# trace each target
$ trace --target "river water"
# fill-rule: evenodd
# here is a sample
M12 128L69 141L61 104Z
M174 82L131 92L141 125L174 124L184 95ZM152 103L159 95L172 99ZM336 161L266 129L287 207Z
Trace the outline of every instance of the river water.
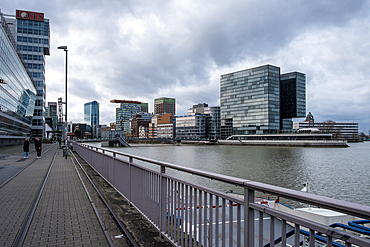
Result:
M240 146L216 145L184 145L180 146L155 144L151 145L135 145L130 148L108 148L121 152L131 154L184 166L240 178L261 182L300 191L307 180L310 184L310 193L362 204L370 206L370 142L363 143L350 143L350 148L316 148L282 147ZM225 192L231 189L237 192L242 192L241 188L232 187L212 181L196 178L189 175L186 179ZM100 146L100 143L94 143L93 146Z

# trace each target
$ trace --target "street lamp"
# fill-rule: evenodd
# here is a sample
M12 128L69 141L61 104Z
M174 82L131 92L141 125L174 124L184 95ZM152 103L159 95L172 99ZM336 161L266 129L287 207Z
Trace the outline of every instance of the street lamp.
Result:
M67 159L68 152L67 139L67 70L68 66L67 61L68 53L67 46L59 46L58 49L61 49L65 51L66 52L66 56L65 73L65 119L64 132L65 150L65 159Z

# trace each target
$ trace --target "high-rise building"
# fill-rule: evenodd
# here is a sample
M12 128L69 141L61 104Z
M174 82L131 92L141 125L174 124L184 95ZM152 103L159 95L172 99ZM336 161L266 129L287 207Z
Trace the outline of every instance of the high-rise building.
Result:
M109 101L112 103L116 103L116 130L122 130L127 131L129 134L131 130L130 125L130 119L131 121L133 115L142 112L147 112L148 110L148 104L137 101L119 100L113 100Z
M283 130L292 128L292 118L301 118L305 117L306 111L306 78L305 74L297 72L291 72L291 73L280 74L280 98L281 96L280 105L280 125Z
M154 114L158 114L169 113L175 116L175 98L169 98L161 97L163 98L158 98L154 100Z
M260 134L279 133L279 131L286 129L292 129L292 125L291 118L301 116L305 109L306 102L305 89L305 75L301 73L296 72L280 75L280 68L272 65L266 65L258 67L221 75L220 87L221 93L221 119L227 119L233 126L233 134Z
M97 101L93 101L84 104L84 121L91 126L91 128L96 125L99 125L99 104Z
M16 15L14 16L7 15L6 22L11 23L11 31L22 56L31 74L36 85L37 94L32 123L32 137L45 137L44 129L46 113L46 101L45 66L45 55L50 55L50 32L49 19L44 19L44 13L33 12L20 10L16 10Z
M18 55L19 51L14 38L8 25L5 20L2 13L0 11L0 17L1 21L0 28L0 146L17 145L22 144L25 137L30 137L32 120L35 105L36 95L36 88L30 72L28 70L22 57Z

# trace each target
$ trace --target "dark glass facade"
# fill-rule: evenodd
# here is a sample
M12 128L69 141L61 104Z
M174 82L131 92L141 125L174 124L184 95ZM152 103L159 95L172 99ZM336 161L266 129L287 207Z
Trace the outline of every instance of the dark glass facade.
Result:
M282 129L292 129L291 120L293 118L302 118L306 116L306 78L305 74L297 72L290 72L292 73L280 74L280 84L281 104L280 117Z
M35 104L36 96L37 91L28 71L24 66L24 60L23 62L17 53L17 48L10 30L7 25L1 13L0 14L1 21L0 30L0 146L7 145L3 143L5 139L24 140L24 137L29 137L30 133Z

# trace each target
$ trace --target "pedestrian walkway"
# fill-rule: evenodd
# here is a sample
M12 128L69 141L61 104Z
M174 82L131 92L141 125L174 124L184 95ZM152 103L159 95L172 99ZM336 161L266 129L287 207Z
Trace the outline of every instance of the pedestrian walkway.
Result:
M30 158L17 163L21 158L6 150L0 154L7 157L0 159L0 173L4 178L3 169L10 166L9 161L11 158L13 167L25 167L25 165L31 163L20 173L6 184L0 187L0 196L1 200L0 207L0 246L10 246L12 245L37 194L49 169L50 164L54 161L47 179L23 244L25 246L110 246L105 236L102 228L81 182L79 178L76 170L70 158L66 159L62 156L62 151L56 143L49 146L43 144L43 150L50 146L50 151L43 154L41 159L35 159L35 153L30 155ZM16 165L21 162L23 165ZM18 154L22 154L21 150Z

